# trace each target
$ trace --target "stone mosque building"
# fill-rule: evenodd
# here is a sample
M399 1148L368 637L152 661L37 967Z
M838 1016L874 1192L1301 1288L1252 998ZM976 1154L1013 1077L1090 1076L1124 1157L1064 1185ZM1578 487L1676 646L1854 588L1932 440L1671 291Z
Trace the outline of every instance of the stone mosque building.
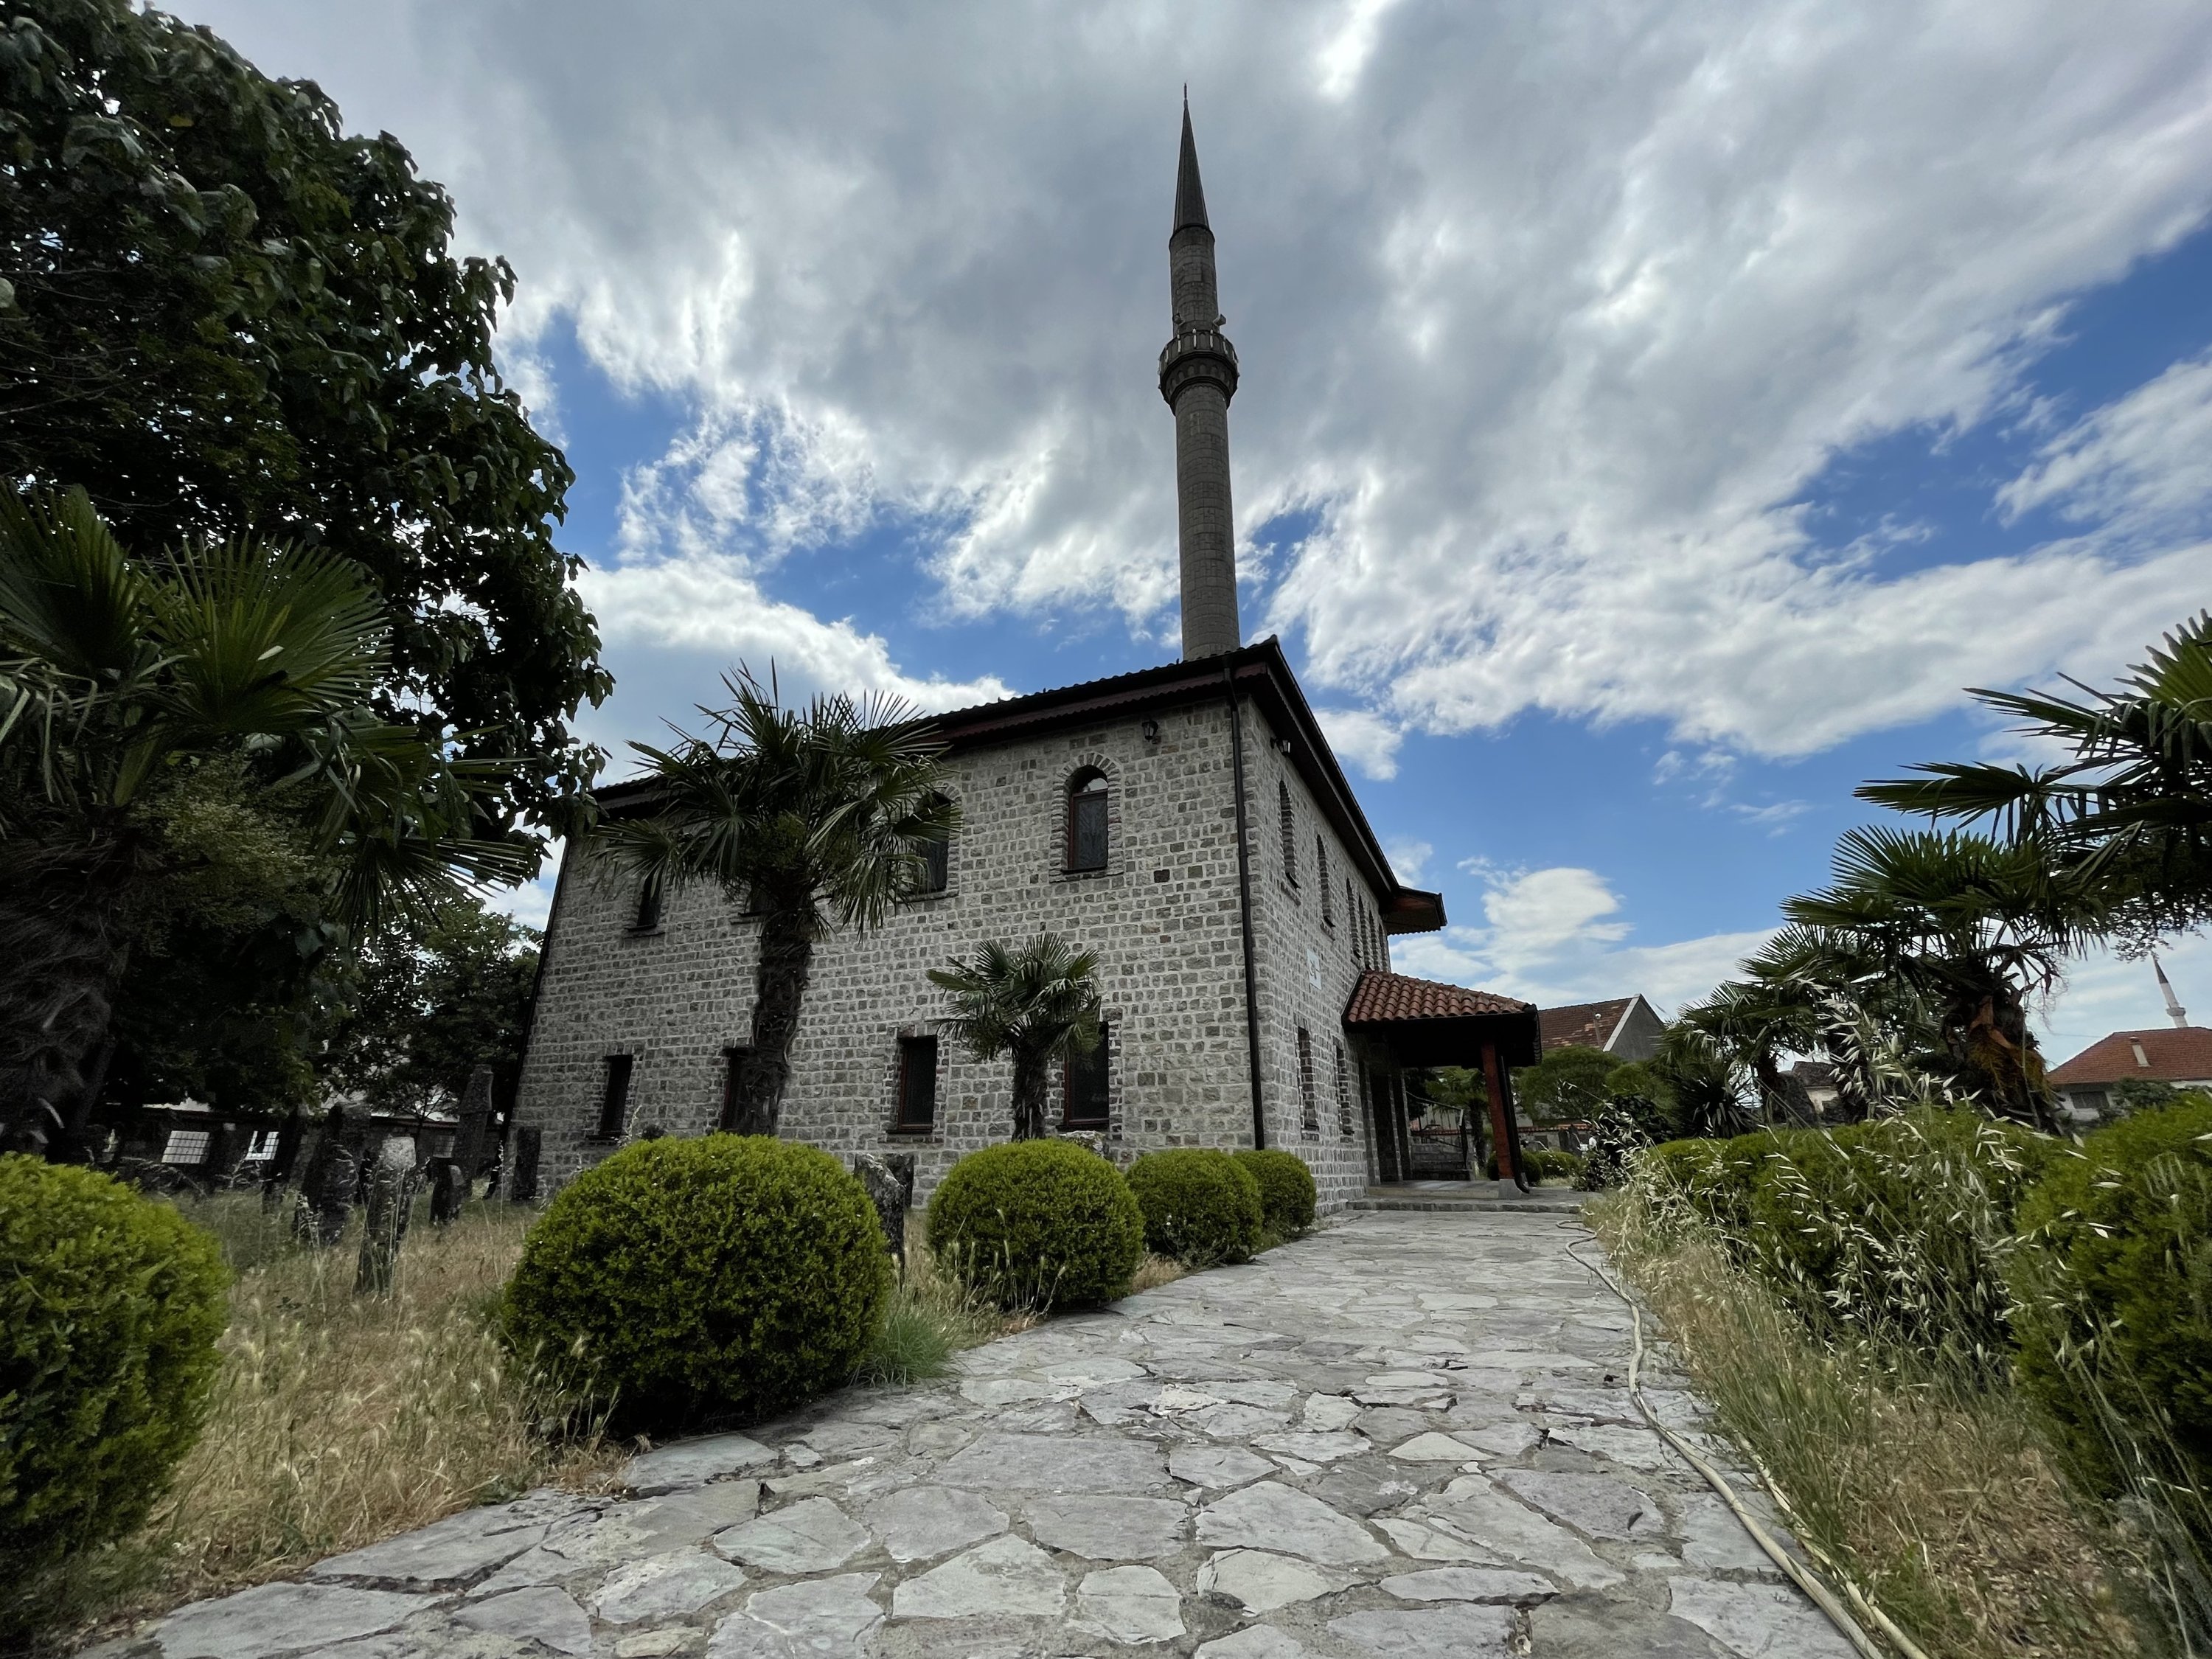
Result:
M1538 1058L1536 1010L1513 1000L1393 974L1390 939L1445 925L1441 896L1401 885L1275 639L1243 644L1237 605L1227 418L1240 370L1218 305L1214 249L1186 108L1170 244L1173 336L1158 357L1159 387L1176 419L1182 655L1178 662L947 714L935 720L963 822L931 884L873 931L836 930L819 943L795 1041L780 1133L838 1152L914 1152L920 1201L957 1158L1011 1133L1011 1064L975 1062L939 1025L948 1000L925 973L992 939L1018 942L1048 930L1098 953L1105 1042L1056 1078L1054 1128L1093 1135L1117 1162L1168 1146L1285 1147L1311 1166L1325 1212L1410 1168L1404 1071L1437 1063L1480 1066L1492 1079L1492 1123L1510 1137L1505 1069ZM580 848L563 863L550 922L515 1121L539 1131L542 1180L556 1186L640 1133L698 1134L720 1126L750 1030L757 925L714 888L685 888L653 907ZM635 783L599 792L610 813L639 802Z

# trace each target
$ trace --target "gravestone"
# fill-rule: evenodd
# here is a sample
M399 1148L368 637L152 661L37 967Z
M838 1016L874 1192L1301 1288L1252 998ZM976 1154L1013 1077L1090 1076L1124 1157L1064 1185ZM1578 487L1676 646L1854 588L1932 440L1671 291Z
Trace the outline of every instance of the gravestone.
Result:
M393 1137L382 1141L369 1168L367 1210L355 1294L386 1295L392 1291L397 1259L410 1220L417 1180L413 1143L409 1138Z
M880 1154L861 1153L853 1158L854 1169L877 1211L889 1250L904 1267L907 1214L912 1203L916 1160L913 1153Z
M507 1197L511 1202L533 1201L538 1195L538 1168L542 1132L538 1125L521 1125L514 1131L514 1146L513 1174L507 1183Z
M474 1182L482 1170L493 1110L494 1073L491 1066L481 1064L472 1069L464 1090L452 1156L459 1167L464 1184Z
M448 1225L459 1218L470 1191L470 1184L464 1174L464 1165L453 1158L437 1158L430 1161L424 1170L429 1184L431 1223L441 1227Z

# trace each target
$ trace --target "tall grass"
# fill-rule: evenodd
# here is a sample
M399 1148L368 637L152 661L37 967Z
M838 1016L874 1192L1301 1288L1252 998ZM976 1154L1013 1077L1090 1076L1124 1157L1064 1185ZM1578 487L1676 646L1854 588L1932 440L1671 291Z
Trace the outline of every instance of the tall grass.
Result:
M143 1533L114 1549L80 1561L39 1592L57 1614L137 1613L284 1575L313 1561L548 1482L588 1483L620 1457L574 1401L558 1395L500 1341L492 1323L498 1291L516 1262L533 1211L477 1204L447 1230L420 1224L408 1233L390 1297L354 1295L359 1224L334 1249L301 1248L292 1242L284 1216L262 1212L257 1195L242 1193L187 1204L187 1213L217 1234L240 1272L234 1285L220 1378L204 1433Z
M1669 1207L1656 1182L1638 1182L1586 1211L1586 1217L1664 1326L1668 1340L1731 1436L1765 1468L1801 1537L1831 1560L1930 1653L1975 1659L2167 1652L2165 1636L2142 1608L2140 1565L2125 1536L2070 1489L2028 1404L1975 1365L1906 1364L1856 1345L1820 1342L1784 1299L1733 1261L1713 1229Z

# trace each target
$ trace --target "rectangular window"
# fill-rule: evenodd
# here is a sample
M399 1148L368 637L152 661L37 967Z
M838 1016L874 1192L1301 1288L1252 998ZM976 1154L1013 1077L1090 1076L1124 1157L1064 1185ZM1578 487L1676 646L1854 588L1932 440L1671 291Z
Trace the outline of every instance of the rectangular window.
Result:
M1329 885L1328 860L1325 841L1316 834L1316 877L1322 909L1322 920L1325 925L1334 925L1333 901Z
M165 1164L181 1166L197 1166L206 1161L211 1140L211 1132L195 1130L170 1130L161 1161Z
M936 894L945 892L949 884L949 859L950 845L949 837L925 842L922 851L923 866L915 891L921 894Z
M1302 1113L1302 1131L1309 1134L1318 1134L1318 1122L1311 1041L1309 1030L1302 1026L1297 1029L1297 1042Z
M1087 1053L1071 1049L1065 1068L1064 1128L1092 1130L1106 1128L1109 1120L1109 1046L1106 1028L1102 1025L1097 1044Z
M279 1131L250 1131L248 1146L243 1161L251 1162L265 1162L275 1158Z
M901 1038L895 1127L898 1132L921 1133L931 1131L934 1126L939 1050L938 1038L933 1036Z
M618 1139L623 1132L627 1111L627 1103L635 1058L627 1053L605 1056L602 1099L594 1138L604 1140Z
M1350 1139L1353 1133L1353 1121L1350 1084L1346 1054L1341 1043L1334 1045L1335 1084L1337 1097L1339 1129L1341 1137Z
M1103 870L1106 867L1108 842L1107 794L1103 789L1071 796L1069 868L1075 871Z
M660 925L662 895L659 885L648 882L641 886L632 926L633 932L648 932L657 930Z
M718 1127L726 1131L732 1129L738 1122L742 1110L745 1068L752 1052L749 1047L731 1044L723 1049L724 1066L721 1104Z

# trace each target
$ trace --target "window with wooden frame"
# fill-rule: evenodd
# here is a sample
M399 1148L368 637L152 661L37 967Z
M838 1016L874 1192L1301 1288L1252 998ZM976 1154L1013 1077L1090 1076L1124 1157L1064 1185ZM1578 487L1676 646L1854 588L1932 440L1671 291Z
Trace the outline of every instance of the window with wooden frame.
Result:
M1350 1079L1346 1054L1341 1042L1334 1043L1334 1067L1340 1135L1348 1139L1353 1133L1353 1120Z
M658 882L648 880L641 884L630 927L632 932L645 933L656 931L660 927L662 908L662 889Z
M1318 1118L1310 1035L1307 1028L1301 1026L1297 1029L1297 1044L1302 1113L1301 1128L1304 1133L1318 1134Z
M921 849L921 865L914 892L918 897L943 894L949 886L950 838L948 835L924 841ZM932 797L929 805L941 811L945 804L941 797Z
M901 1037L893 1129L899 1133L927 1133L934 1129L939 1040L933 1035Z
M1316 882L1322 906L1322 918L1325 925L1333 926L1334 921L1332 895L1330 890L1328 857L1325 840L1318 832L1316 836Z
M1298 878L1294 807L1286 782L1279 781L1279 808L1285 879L1292 887L1298 885Z
M752 1052L749 1046L730 1045L723 1048L723 1075L719 1127L726 1132L733 1129L738 1121L743 1108L745 1070Z
M1071 1048L1064 1069L1063 1128L1072 1130L1101 1130L1109 1123L1109 1046L1107 1028L1101 1024L1097 1043L1087 1052Z
M634 1066L634 1056L626 1053L605 1055L599 1113L593 1139L608 1141L621 1138L626 1121L628 1100Z
M1066 868L1070 872L1103 871L1107 867L1109 851L1108 810L1109 790L1106 775L1094 767L1079 772L1069 781L1066 843Z

